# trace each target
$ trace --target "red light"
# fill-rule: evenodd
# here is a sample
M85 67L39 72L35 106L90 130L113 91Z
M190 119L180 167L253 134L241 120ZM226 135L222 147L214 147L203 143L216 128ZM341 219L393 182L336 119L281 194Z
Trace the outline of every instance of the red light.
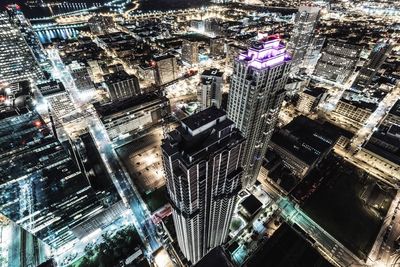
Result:
M40 127L42 125L41 121L34 121L34 125L37 127Z
M6 96L0 95L0 100L1 102L5 101L6 98L4 97Z

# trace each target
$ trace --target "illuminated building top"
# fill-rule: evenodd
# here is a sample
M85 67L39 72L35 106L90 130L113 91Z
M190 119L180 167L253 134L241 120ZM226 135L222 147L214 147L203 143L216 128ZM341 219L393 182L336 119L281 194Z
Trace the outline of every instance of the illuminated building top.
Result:
M291 60L291 56L287 53L285 44L279 39L275 39L265 42L259 42L254 44L245 52L240 54L238 59L241 61L246 61L251 66L258 69L262 69L275 66Z

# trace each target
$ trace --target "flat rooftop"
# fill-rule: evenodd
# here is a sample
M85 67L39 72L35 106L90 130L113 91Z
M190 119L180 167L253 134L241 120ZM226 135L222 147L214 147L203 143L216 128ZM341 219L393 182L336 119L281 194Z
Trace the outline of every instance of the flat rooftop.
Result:
M112 115L136 107L143 105L150 104L155 101L168 101L168 98L164 97L165 96L161 97L154 92L140 95L111 102L103 103L97 102L93 104L99 116L104 117Z
M318 159L320 155L324 153L330 149L339 137L338 133L326 131L321 124L302 115L295 118L288 124L278 131L273 134L271 140L273 143L285 149L298 158L306 163L311 165Z
M217 108L213 106L209 108L197 113L182 120L182 124L183 124L188 127L191 131L195 131L195 130L208 124L222 117L226 116L226 113L220 109L217 109Z
M389 113L393 115L400 116L400 99L396 101L396 102L390 110Z

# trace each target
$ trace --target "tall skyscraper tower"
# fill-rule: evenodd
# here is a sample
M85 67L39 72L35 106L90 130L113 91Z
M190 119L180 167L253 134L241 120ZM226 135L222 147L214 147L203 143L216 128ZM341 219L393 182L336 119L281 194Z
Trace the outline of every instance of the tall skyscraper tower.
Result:
M197 94L197 98L200 103L202 110L207 108L211 106L215 106L220 109L222 98L223 74L219 69L212 68L214 69L208 69L203 72L201 76L200 85Z
M34 56L17 25L15 25L7 12L2 12L0 9L0 83L11 83L31 79L29 78L35 79L39 78L42 74Z
M320 10L318 7L300 6L298 12L295 17L295 22L292 34L288 46L288 51L292 54L293 58L292 68L296 72L301 66L306 54L308 49L312 46L314 33L315 28L318 20Z
M169 133L162 145L164 168L166 173L168 194L173 208L173 217L179 245L184 255L193 264L199 261L208 251L224 242L227 237L230 223L237 199L237 194L241 188L241 183L240 179L242 174L241 162L244 149L245 140L232 121L228 119L225 112L213 106L183 120L180 127Z
M284 87L287 81L288 75L290 69L291 57L286 51L285 45L279 38L271 41L255 43L245 52L240 54L238 58L235 60L233 73L231 77L231 82L228 103L228 116L235 124L247 139L245 153L241 161L244 167L243 186L247 186L251 185L256 181L267 146L275 126L285 93Z
M198 54L199 52L198 47L198 43L194 41L184 40L182 44L182 56L181 58L183 62L192 66L198 63Z

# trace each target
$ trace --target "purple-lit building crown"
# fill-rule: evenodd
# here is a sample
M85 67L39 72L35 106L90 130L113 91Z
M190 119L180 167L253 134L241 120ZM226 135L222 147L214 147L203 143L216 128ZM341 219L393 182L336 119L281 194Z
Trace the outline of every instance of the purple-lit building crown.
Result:
M287 53L285 44L279 39L274 39L276 40L272 40L265 42L259 42L255 43L245 52L240 54L238 59L246 61L249 65L258 69L262 69L275 66L291 60L291 56Z

